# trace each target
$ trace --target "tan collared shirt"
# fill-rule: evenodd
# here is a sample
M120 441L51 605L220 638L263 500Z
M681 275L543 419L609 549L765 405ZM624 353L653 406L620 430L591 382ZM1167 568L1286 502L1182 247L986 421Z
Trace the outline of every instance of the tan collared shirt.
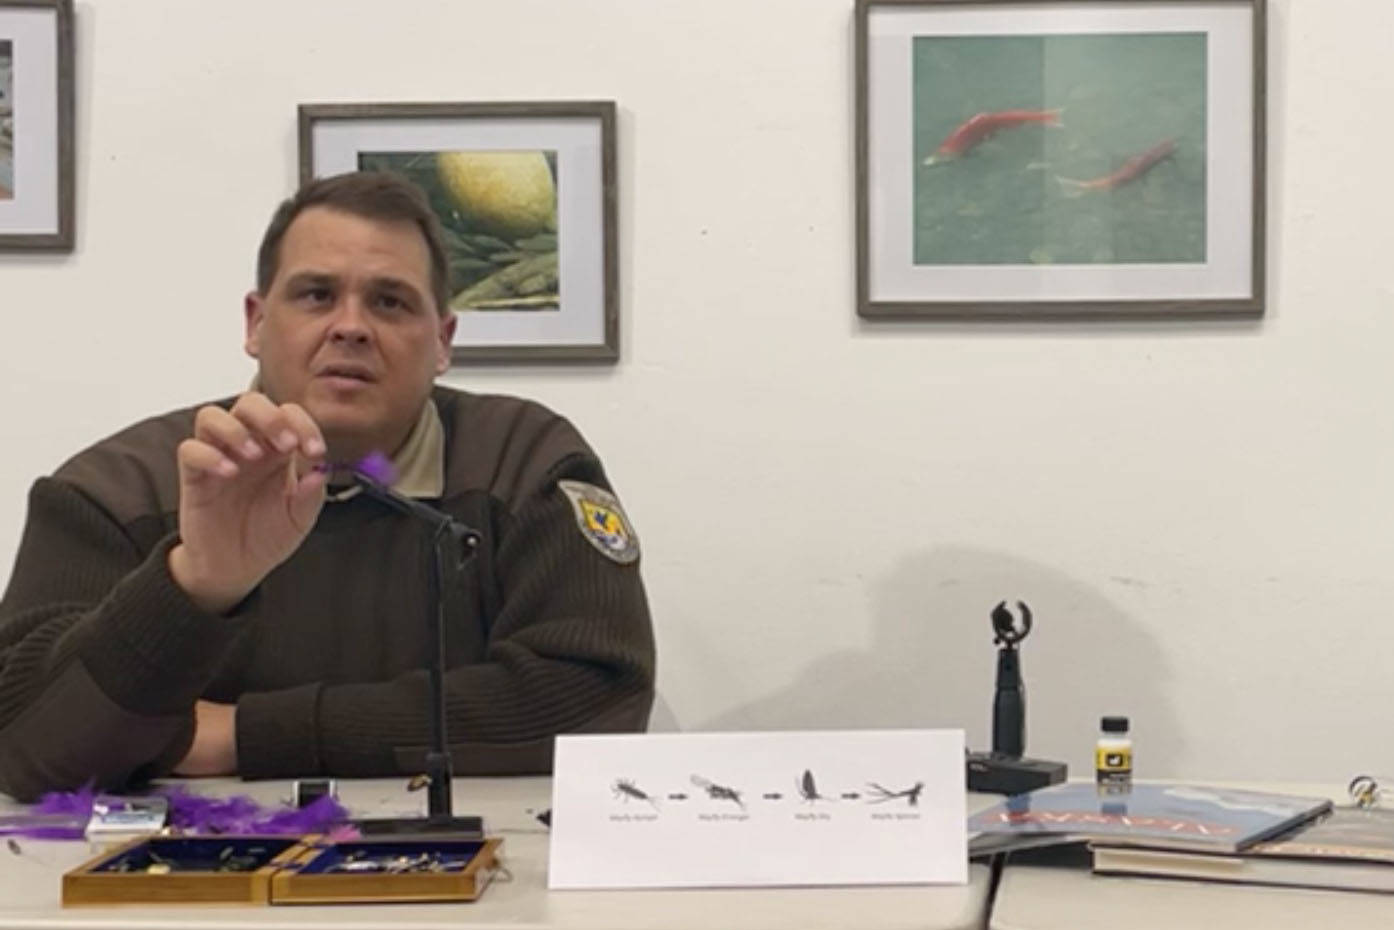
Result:
M444 430L435 404L428 395L414 425L400 448L390 457L396 478L390 487L407 497L419 499L438 499L444 493ZM331 486L327 494L327 502L347 501L361 490L354 485L337 490ZM254 376L248 390L261 391L259 376Z
M392 460L398 477L392 488L410 498L433 499L443 496L445 480L444 459L444 430L436 406L428 397L412 430Z
M391 458L396 478L391 487L405 496L420 499L435 499L442 496L444 489L444 430L435 404L428 398L424 404L416 422L402 445ZM349 500L361 490L356 484L338 491L331 488L327 496L328 503Z

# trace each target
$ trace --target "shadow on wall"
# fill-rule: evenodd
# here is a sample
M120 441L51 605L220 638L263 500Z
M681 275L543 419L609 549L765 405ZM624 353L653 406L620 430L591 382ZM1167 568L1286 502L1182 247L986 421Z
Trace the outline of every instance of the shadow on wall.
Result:
M680 731L681 728L671 707L660 691L655 697L647 727L647 732L655 733Z
M1178 775L1182 735L1165 690L1168 677L1159 645L1099 590L1047 566L1000 552L962 547L940 547L907 557L886 577L874 583L871 646L868 651L840 651L815 658L790 685L688 729L713 731L943 727L964 728L970 749L989 749L996 659L989 613L998 602L1024 600L1034 612L1034 629L1021 647L1027 697L1027 755L1067 761L1072 775L1089 775L1100 715L1121 714L1131 716L1141 778ZM663 703L655 707L656 729L677 729L671 710Z

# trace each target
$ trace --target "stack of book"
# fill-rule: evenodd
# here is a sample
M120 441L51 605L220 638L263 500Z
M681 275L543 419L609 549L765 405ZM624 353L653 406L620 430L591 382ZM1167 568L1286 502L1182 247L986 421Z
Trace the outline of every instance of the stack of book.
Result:
M1105 844L1093 843L1093 865L1095 873L1181 878L1240 883L1387 892L1394 892L1394 810L1336 808L1326 815L1271 840L1257 842L1235 854L1179 851L1170 849Z
M1098 874L1184 878L1227 882L1394 892L1394 811L1333 808L1329 800L1195 785L1134 784L1128 791L1118 791L1087 784L1066 784L1012 797L969 818L970 855L1010 851L1051 844L1087 843L1093 854L1093 871Z

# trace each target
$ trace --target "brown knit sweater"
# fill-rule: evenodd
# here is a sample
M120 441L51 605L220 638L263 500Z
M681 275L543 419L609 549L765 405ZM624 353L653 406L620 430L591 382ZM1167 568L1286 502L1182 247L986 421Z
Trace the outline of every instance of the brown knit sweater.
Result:
M192 433L193 407L140 423L78 455L32 488L28 521L0 613L0 789L22 800L90 780L109 787L169 772L191 745L194 701L236 702L238 767L245 777L309 775L377 776L421 771L428 737L426 660L430 545L425 527L363 495L326 505L306 542L229 616L212 616L196 609L169 576L165 556L177 539L175 446ZM436 505L483 534L476 558L447 589L446 702L451 751L457 775L549 771L553 736L560 732L643 729L653 697L655 647L638 566L609 559L580 532L572 503L556 483L564 478L609 488L600 463L570 423L534 403L436 388L433 397L445 430L445 491Z

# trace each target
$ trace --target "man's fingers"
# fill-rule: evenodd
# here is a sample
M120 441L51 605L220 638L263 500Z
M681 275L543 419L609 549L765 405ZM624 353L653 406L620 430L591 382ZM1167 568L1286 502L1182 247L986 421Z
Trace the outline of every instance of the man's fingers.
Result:
M215 405L210 405L199 409L195 417L194 434L196 439L218 448L227 456L236 461L256 461L264 456L265 448L252 434L242 422L227 411Z
M219 448L197 439L186 439L178 445L176 457L181 475L187 480L198 481L211 476L230 478L236 476L239 470L238 464L222 452Z
M291 427L281 408L272 403L266 396L257 392L247 392L240 396L231 411L232 416L242 422L253 435L268 446L283 454L289 454L297 448L299 441L297 434Z
M291 489L290 512L293 520L297 526L308 532L317 517L324 500L324 492L328 477L327 473L317 470L311 470L293 479L293 485Z
M304 408L297 404L288 403L281 406L280 410L288 425L296 433L300 455L317 464L326 453L326 445L322 434L317 424Z
M268 446L283 454L289 454L298 450L301 454L314 459L322 457L325 451L323 438L318 428L303 409L293 404L277 405L264 395L257 392L247 392L238 399L231 412L253 435Z

